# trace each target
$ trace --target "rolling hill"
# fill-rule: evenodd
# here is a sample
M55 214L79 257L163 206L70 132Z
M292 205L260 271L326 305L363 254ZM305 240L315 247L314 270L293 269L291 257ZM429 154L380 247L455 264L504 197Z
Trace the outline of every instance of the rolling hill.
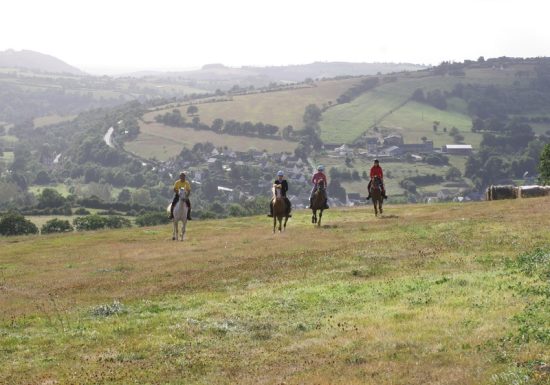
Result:
M13 385L34 383L251 384L311 383L324 384L547 384L549 355L548 273L550 269L549 197L530 199L463 204L421 205L388 205L383 217L375 219L371 208L326 211L322 228L312 227L308 212L295 212L286 233L271 235L271 220L261 217L195 222L189 225L185 243L172 243L170 226L45 236L0 238L0 382Z
M66 63L63 61L53 56L29 50L24 50L18 51L12 50L0 51L0 67L30 69L49 73L53 73L79 75L85 75L85 73L79 69Z

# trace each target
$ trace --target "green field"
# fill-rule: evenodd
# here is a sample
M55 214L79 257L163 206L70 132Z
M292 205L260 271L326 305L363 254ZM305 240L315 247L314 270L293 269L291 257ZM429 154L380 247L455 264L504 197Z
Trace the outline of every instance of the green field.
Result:
M74 115L70 116L62 116L55 114L53 115L45 116L43 117L35 118L33 122L34 123L34 127L40 127L44 126L57 124L62 122L69 121L75 118L75 116Z
M253 137L248 137L220 134L206 130L195 130L191 128L170 127L159 123L148 123L140 122L140 134L137 139L130 142L125 143L125 149L142 157L147 158L155 158L158 160L166 160L179 154L184 147L191 149L195 143L211 142L217 147L222 147L226 146L235 151L247 151L251 149L255 149L261 151L265 150L271 153L278 152L293 152L298 143L281 140Z
M464 204L414 205L386 205L383 217L375 218L370 208L325 211L321 228L311 225L309 212L295 212L284 234L271 234L271 221L264 216L189 223L186 242L172 242L170 226L45 236L0 238L0 384L350 384L405 385L444 384L540 385L549 383L550 331L548 297L550 197Z
M241 122L250 121L254 123L261 122L276 125L282 128L290 124L296 129L301 129L303 125L302 119L306 106L313 103L320 107L331 102L335 103L336 99L354 84L360 81L360 77L352 79L321 81L317 82L311 87L300 87L296 89L256 93L248 95L233 96L233 100L215 103L196 104L199 109L198 115L203 123L210 124L217 118L221 118L225 121L232 119ZM145 121L154 121L154 116L172 110L172 106L166 110L152 112L144 116ZM182 115L186 115L187 105L180 108Z
M382 159L381 164L383 168L385 177L384 180L387 194L391 200L395 198L404 198L404 190L399 184L403 179L420 175L430 175L435 174L444 178L447 171L450 166L456 166L463 174L467 157L463 156L449 156L449 166L434 166L421 162L387 162ZM361 176L365 170L368 174L373 164L372 159L367 159L355 158L351 168L347 168L341 158L322 157L318 157L315 162L325 165L329 174L332 167L342 170L346 169L352 172L356 170ZM361 179L360 181L346 181L341 183L348 193L360 193L362 197L366 197L368 180ZM427 186L417 186L417 190L419 194L434 193L445 188L446 180L441 183ZM469 180L465 179L465 184L470 184Z

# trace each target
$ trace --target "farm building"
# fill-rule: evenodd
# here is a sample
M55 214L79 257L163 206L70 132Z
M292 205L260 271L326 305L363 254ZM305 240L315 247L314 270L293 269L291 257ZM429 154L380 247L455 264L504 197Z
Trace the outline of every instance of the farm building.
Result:
M466 144L447 144L442 147L442 152L447 153L453 155L469 155L471 154L473 150L472 145Z

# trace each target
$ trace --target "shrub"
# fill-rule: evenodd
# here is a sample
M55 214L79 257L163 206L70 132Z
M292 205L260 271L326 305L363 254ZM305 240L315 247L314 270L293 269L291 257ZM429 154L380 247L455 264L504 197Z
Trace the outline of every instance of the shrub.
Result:
M73 220L73 223L77 231L81 231L94 230L105 228L105 220L103 217L96 215L88 215L83 217L78 217Z
M74 219L73 223L78 231L96 230L106 228L116 228L131 227L131 222L126 218L119 216L107 216L105 217L94 214L83 217L78 217Z
M41 231L42 234L59 233L73 231L73 227L71 225L68 220L62 220L55 218L49 221L48 221L42 226Z
M38 230L37 226L20 214L15 212L9 212L0 217L0 234L8 236L17 235L37 234Z
M77 215L89 215L91 214L90 211L84 208L81 207L77 209L73 212Z
M162 212L149 212L138 216L135 221L137 225L142 227L145 226L152 226L164 224L171 222L166 213Z
M110 228L123 228L130 227L132 226L130 220L124 217L120 216L107 216L105 219L105 227Z

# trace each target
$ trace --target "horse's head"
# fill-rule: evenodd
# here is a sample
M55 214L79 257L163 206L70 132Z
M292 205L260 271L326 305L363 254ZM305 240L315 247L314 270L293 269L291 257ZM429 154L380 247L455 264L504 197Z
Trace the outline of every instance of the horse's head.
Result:
M188 197L188 193L183 187L179 189L179 196L180 200L185 199L189 198Z
M282 197L282 189L280 184L273 184L272 190L273 194L274 197L278 199Z
M322 191L324 191L325 187L325 183L324 180L320 180L318 183L318 189Z
M376 190L380 191L381 190L382 182L381 178L379 176L375 176L372 181L371 187L371 191L376 191Z

